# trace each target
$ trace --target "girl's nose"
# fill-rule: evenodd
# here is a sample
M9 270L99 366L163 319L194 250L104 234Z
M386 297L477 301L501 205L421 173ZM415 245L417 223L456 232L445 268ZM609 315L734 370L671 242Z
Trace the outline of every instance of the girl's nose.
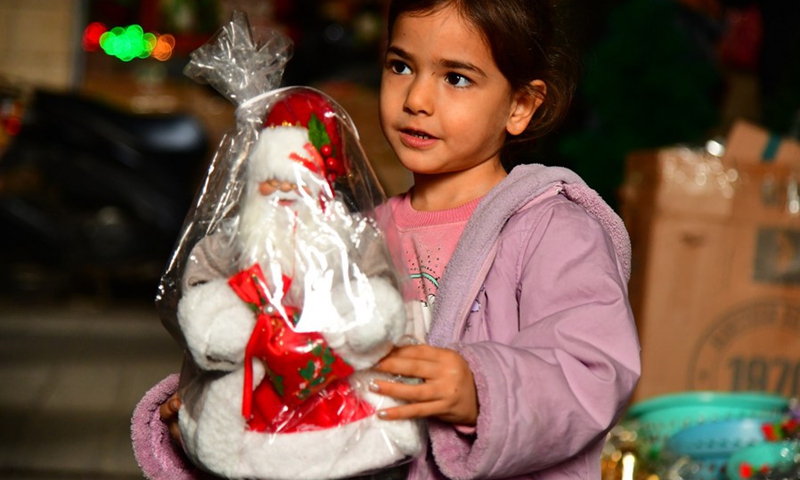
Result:
M404 104L404 108L408 113L429 115L433 113L433 105L432 84L433 78L428 79L417 76L409 87Z

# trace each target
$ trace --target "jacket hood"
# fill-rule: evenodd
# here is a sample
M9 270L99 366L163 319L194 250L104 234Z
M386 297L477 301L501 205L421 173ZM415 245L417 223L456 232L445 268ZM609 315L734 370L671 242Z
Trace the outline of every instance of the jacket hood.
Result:
M429 335L430 345L445 346L451 338L459 310L458 306L464 293L479 274L484 262L500 232L510 217L527 204L551 188L560 185L564 196L583 207L599 221L611 238L626 281L629 280L631 265L631 248L629 236L621 218L608 204L575 173L565 168L533 164L516 166L505 179L491 190L480 202L469 220L459 241L445 272L435 305L434 317Z

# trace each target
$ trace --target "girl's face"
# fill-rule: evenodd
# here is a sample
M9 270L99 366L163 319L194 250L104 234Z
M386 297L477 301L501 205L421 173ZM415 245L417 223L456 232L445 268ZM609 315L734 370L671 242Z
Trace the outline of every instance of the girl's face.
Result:
M395 21L383 70L380 99L380 115L383 131L402 164L417 175L433 175L486 169L501 170L499 154L507 133L518 134L524 130L535 108L528 97L512 92L511 85L499 70L488 47L479 32L451 7L445 7L433 13L420 16L403 14Z

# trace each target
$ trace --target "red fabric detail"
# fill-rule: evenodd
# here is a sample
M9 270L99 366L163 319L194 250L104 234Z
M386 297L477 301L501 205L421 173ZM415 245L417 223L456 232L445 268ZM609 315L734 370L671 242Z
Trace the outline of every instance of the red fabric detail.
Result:
M317 117L322 123L330 140L330 153L325 155L326 157L335 156L332 160L336 165L333 169L325 163L322 158L314 159L319 165L319 170L311 170L322 175L331 185L339 175L345 174L346 170L342 148L342 142L339 130L339 121L337 113L333 106L323 94L313 90L300 88L292 91L272 106L264 122L264 127L292 125L308 128L312 115ZM316 156L321 155L314 149Z
M323 159L311 143L306 143L304 146L305 151L310 155L311 159L308 159L295 152L294 152L289 155L289 159L300 164L308 170L319 175L324 173L325 165Z
M318 430L335 427L363 419L375 413L374 407L359 396L345 379L340 379L333 382L301 405L294 408L282 404L274 390L262 382L253 393L254 403L260 407L254 410L248 424L250 430L268 433L289 433Z
M318 332L296 332L293 327L301 311L294 307L282 305L279 297L271 303L267 294L267 284L260 266L256 264L232 276L228 283L241 299L251 305L257 315L256 324L245 351L245 371L242 412L251 430L270 432L288 432L329 428L363 418L373 413L374 409L360 398L345 379L354 369L332 351ZM266 379L253 389L252 358L260 358L267 370ZM291 279L283 276L284 296L291 283Z
M307 128L312 115L315 114L323 124L330 139L334 151L340 151L341 141L339 133L337 115L331 103L321 94L315 91L307 89L299 89L289 93L286 97L280 100L272 106L264 122L264 127L287 125L301 126Z

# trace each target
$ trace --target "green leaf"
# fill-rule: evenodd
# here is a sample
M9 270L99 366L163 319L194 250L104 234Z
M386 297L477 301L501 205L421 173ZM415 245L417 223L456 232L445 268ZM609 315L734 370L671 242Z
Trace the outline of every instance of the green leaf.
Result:
M310 381L314 378L315 366L313 360L309 360L305 368L300 368L299 373L304 380Z
M322 384L326 381L326 377L322 376L321 376L314 379L310 382L310 387L314 387L318 386Z
M335 357L331 349L326 346L322 354L322 357L325 364L328 365L332 364L335 360Z
M311 142L318 151L321 151L322 146L332 143L331 140L323 123L313 112L308 122L309 138Z
M277 374L271 370L267 368L267 374L275 390L279 396L284 396L285 387L283 383L283 377Z

